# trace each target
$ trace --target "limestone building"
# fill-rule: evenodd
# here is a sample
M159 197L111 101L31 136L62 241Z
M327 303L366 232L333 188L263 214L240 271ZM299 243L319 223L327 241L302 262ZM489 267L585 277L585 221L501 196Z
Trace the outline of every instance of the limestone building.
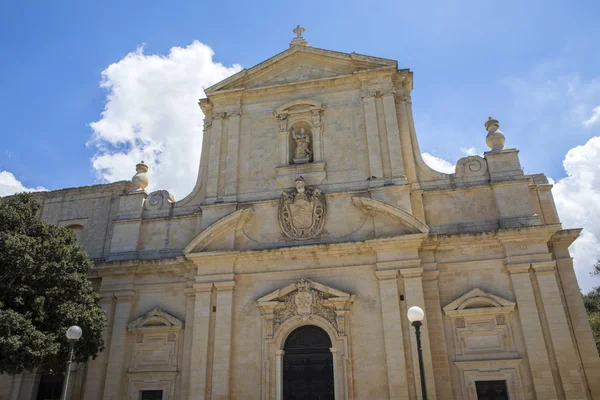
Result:
M413 74L392 60L309 47L299 26L288 49L207 89L199 104L205 116L202 152L196 187L178 202L164 189L149 193L144 190L153 173L141 162L132 181L39 193L44 220L75 229L83 246L96 263L92 278L100 291L110 326L105 334L106 348L97 359L78 367L69 398L90 400L145 399L421 399L415 335L405 314L410 305L424 308L423 349L428 399L600 399L600 364L567 248L581 230L562 228L545 175L523 175L516 149L507 148L497 120L486 121L488 153L459 159L454 174L435 172L422 161L412 115ZM0 379L0 398L30 400L51 386L50 378L39 371Z

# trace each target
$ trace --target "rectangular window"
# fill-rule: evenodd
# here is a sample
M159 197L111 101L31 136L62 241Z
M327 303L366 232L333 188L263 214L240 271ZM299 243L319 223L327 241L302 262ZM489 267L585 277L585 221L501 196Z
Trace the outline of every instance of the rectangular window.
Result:
M477 398L479 400L509 400L506 385L506 381L499 381L475 381L476 386Z
M162 400L163 398L163 391L161 390L144 390L142 391L141 392L141 400Z

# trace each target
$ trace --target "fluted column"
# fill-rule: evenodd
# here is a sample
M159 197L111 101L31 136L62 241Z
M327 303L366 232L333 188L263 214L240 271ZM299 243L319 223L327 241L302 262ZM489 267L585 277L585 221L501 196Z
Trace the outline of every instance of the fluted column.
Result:
M404 169L402 153L402 148L400 140L400 135L396 110L395 99L395 92L393 88L389 88L382 91L383 104L386 126L387 138L390 164L392 177L404 177Z
M585 389L583 385L582 377L578 358L576 353L566 317L560 293L555 274L555 261L548 261L544 262L531 263L536 276L544 310L549 326L549 331L553 347L556 357L563 388L567 399L586 399Z
M377 178L383 178L383 172L379 134L375 101L376 91L362 91L362 98L364 110L366 131L367 135L369 162L371 176L375 176Z
M398 271L394 270L376 271L379 282L380 297L381 301L383 325L387 372L389 397L391 399L409 399L406 369L406 361L403 342L403 336L399 302L398 283L397 279Z
M102 337L105 344L105 350L98 354L96 359L88 361L84 390L84 399L95 400L103 399L103 393L105 382L105 378L107 371L106 367L109 355L109 349L111 342L109 334L112 323L114 303L114 299L112 295L103 295L99 304L105 313L107 322L107 327L102 333Z
M126 347L127 341L127 324L130 320L134 297L134 291L115 292L116 301L110 346L107 367L106 379L104 389L103 400L117 400L121 398L122 382L126 374L124 362L127 349Z
M208 349L211 308L212 283L200 283L194 285L195 293L193 327L193 336L191 350L191 356L189 386L189 399L198 400L203 400L206 396L206 388Z
M418 306L426 311L422 280L423 267L400 269L404 283L405 295L407 307ZM423 326L421 330L423 359L427 389L428 399L437 399L435 381L429 335L429 325L427 321L427 312L425 312L425 317L423 321ZM411 346L412 350L413 366L415 373L415 384L417 388L421 388L421 381L419 372L419 367L416 337L413 332L414 328L410 326L411 336ZM417 389L417 398L422 399L421 391Z
M516 297L519 316L524 336L536 397L538 400L557 399L558 397L555 387L548 354L542 330L540 319L535 300L532 283L530 277L529 271L530 263L523 264L508 264L507 266Z
M216 303L214 349L212 383L212 399L224 399L229 398L231 361L231 345L232 323L233 291L235 284L234 280L226 282L215 282L214 285L216 289Z

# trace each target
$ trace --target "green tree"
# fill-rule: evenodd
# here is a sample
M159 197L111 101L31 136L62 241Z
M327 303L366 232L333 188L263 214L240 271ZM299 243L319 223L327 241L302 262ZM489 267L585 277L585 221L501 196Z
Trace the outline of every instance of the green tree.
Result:
M599 353L600 355L600 286L593 289L593 290L583 296L585 306L596 344ZM592 275L600 275L600 262L596 262Z
M98 305L99 295L93 291L91 284L87 277L93 265L84 251L77 243L74 233L67 229L47 224L39 218L40 206L31 194L19 194L0 202L0 373L14 374L40 367L49 371L60 371L64 369L68 351L68 343L64 334L70 325L79 325L83 331L83 336L75 345L75 360L82 362L94 357L103 349L102 332L106 325L104 312Z

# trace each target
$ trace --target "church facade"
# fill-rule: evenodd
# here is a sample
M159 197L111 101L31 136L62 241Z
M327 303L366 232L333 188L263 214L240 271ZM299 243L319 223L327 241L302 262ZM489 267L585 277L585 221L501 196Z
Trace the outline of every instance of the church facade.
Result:
M490 150L483 155L460 158L452 175L434 171L422 160L412 115L413 74L392 60L309 47L299 26L290 48L207 89L199 104L205 116L202 152L196 187L187 197L176 202L166 190L144 191L153 174L142 161L132 181L38 193L44 221L72 228L96 265L91 277L100 292L110 327L104 334L106 348L96 359L77 367L68 398L89 400L146 399L422 399L415 332L405 313L415 304L425 311L422 332L424 371L428 399L600 399L600 365L568 249L581 230L562 228L545 175L524 175L516 149L507 148L497 120L489 118L482 133ZM48 378L41 371L0 378L0 399L37 399Z

